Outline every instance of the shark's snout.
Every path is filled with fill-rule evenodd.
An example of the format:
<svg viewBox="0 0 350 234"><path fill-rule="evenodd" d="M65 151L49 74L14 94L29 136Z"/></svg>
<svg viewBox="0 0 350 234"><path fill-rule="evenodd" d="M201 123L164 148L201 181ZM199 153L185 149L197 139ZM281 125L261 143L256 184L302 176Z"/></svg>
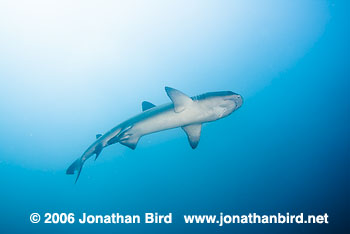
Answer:
<svg viewBox="0 0 350 234"><path fill-rule="evenodd" d="M233 110L236 110L241 107L243 103L243 99L242 96L236 93L234 93L230 91L229 90L230 94L231 95L227 95L224 99L225 100L229 100L234 102L235 106Z"/></svg>
<svg viewBox="0 0 350 234"><path fill-rule="evenodd" d="M236 104L236 108L234 109L237 109L241 107L243 103L243 99L242 96L237 94L236 96L235 94L234 100Z"/></svg>

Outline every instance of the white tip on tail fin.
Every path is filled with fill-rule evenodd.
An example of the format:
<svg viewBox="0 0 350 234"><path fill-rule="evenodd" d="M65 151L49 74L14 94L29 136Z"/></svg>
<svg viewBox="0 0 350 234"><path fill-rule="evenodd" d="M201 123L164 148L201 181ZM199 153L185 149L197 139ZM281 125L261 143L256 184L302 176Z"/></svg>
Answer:
<svg viewBox="0 0 350 234"><path fill-rule="evenodd" d="M78 171L77 177L75 183L76 183L80 175L82 169L83 163L82 159L80 158L79 158L71 164L71 166L67 169L66 174L75 174L75 171Z"/></svg>

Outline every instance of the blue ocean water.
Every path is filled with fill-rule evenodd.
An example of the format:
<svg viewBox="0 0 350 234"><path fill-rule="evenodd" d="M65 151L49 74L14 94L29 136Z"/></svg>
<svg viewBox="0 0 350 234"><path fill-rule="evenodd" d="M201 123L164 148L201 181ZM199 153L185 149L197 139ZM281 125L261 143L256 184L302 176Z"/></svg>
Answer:
<svg viewBox="0 0 350 234"><path fill-rule="evenodd" d="M1 1L0 6L0 162L0 233L275 233L349 233L350 186L349 67L349 1L171 1L37 1ZM67 176L64 171L95 139L96 134L103 133L141 111L141 102L145 100L158 104L169 102L164 90L165 85L176 88L191 96L211 91L230 90L244 96L244 105L229 117L204 125L198 149L192 150L182 129L175 129L143 137L134 151L119 144L104 149L97 161L88 160L76 185L74 176ZM146 212L173 213L173 224L32 224L28 218L32 212L43 213L65 212L97 214L121 213L142 215ZM270 214L282 213L329 214L330 224L229 224L219 227L214 224L185 224L182 216L188 214L245 214L249 213Z"/></svg>

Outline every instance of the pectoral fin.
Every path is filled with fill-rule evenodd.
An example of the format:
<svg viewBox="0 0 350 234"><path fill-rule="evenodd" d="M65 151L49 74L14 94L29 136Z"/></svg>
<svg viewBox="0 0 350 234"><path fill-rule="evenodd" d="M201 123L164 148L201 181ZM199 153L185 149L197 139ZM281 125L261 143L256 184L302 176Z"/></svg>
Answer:
<svg viewBox="0 0 350 234"><path fill-rule="evenodd" d="M193 100L185 94L181 92L180 91L169 87L165 87L167 94L172 101L174 105L174 111L177 113L181 112L187 108L185 107L193 103Z"/></svg>
<svg viewBox="0 0 350 234"><path fill-rule="evenodd" d="M193 149L195 149L196 148L198 144L200 139L201 129L202 125L200 124L195 124L191 125L183 126L182 128L185 132L186 133L190 144Z"/></svg>

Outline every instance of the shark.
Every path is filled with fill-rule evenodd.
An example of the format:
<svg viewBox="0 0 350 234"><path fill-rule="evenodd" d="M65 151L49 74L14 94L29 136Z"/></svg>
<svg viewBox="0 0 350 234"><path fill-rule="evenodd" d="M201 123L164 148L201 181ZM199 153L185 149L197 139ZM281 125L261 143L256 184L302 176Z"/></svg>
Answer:
<svg viewBox="0 0 350 234"><path fill-rule="evenodd" d="M221 119L229 115L242 106L243 102L242 96L231 91L226 91L210 92L191 97L176 89L169 87L165 87L165 91L172 102L157 106L147 101L142 101L142 112L139 114L121 123L104 134L97 134L95 142L92 143L81 156L70 165L65 174L71 175L77 173L75 183L78 181L84 162L91 157L95 155L95 160L97 159L104 148L113 144L119 143L133 149L135 149L139 141L142 136L157 132L175 128L182 128L187 136L190 145L194 150L198 145L203 124Z"/></svg>

